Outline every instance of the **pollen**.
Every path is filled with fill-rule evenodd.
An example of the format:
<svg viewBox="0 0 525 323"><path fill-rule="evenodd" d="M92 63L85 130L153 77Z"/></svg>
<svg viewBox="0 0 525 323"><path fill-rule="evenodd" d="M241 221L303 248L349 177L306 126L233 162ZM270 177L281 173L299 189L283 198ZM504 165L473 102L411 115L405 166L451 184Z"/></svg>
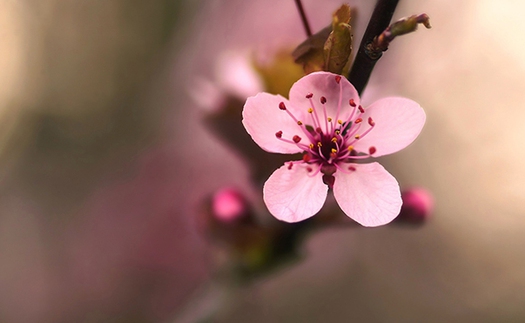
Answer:
<svg viewBox="0 0 525 323"><path fill-rule="evenodd" d="M337 153L337 149L333 148L332 147L331 151L333 154Z"/></svg>
<svg viewBox="0 0 525 323"><path fill-rule="evenodd" d="M338 121L337 119L337 123L340 125L342 125L343 121L339 119Z"/></svg>
<svg viewBox="0 0 525 323"><path fill-rule="evenodd" d="M300 121L297 121L298 126L299 125L300 125L304 124Z"/></svg>
<svg viewBox="0 0 525 323"><path fill-rule="evenodd" d="M310 149L312 149L316 146L312 143L310 143L309 146Z"/></svg>
<svg viewBox="0 0 525 323"><path fill-rule="evenodd" d="M328 122L331 122L332 120L331 116L330 118L329 116L327 119Z"/></svg>
<svg viewBox="0 0 525 323"><path fill-rule="evenodd" d="M351 146L348 146L347 150L350 151L351 151L355 148L354 147L350 145Z"/></svg>
<svg viewBox="0 0 525 323"><path fill-rule="evenodd" d="M313 109L311 108L309 108L308 111L308 113L313 113Z"/></svg>
<svg viewBox="0 0 525 323"><path fill-rule="evenodd" d="M334 137L330 140L335 143L336 141L337 143L337 138L335 137Z"/></svg>
<svg viewBox="0 0 525 323"><path fill-rule="evenodd" d="M362 137L359 135L355 135L354 139L355 137L355 139L359 139Z"/></svg>
<svg viewBox="0 0 525 323"><path fill-rule="evenodd" d="M320 142L318 142L317 145L318 147L322 147L322 143Z"/></svg>

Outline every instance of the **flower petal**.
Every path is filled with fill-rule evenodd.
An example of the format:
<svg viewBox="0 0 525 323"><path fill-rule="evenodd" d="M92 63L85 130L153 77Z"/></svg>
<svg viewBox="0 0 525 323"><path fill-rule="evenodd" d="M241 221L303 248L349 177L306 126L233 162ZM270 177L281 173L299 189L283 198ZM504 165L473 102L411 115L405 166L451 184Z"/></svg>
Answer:
<svg viewBox="0 0 525 323"><path fill-rule="evenodd" d="M279 108L279 105L282 101L288 109L290 106L290 102L280 95L274 95L267 93L260 93L255 96L248 98L243 109L243 118L242 122L247 131L255 142L263 149L269 152L277 153L292 154L304 151L295 144L288 143L276 138L276 133L282 131L282 137L292 141L294 135L304 136L300 126L292 119L287 112Z"/></svg>
<svg viewBox="0 0 525 323"><path fill-rule="evenodd" d="M372 227L383 225L389 223L399 214L402 202L399 186L396 179L389 173L378 163L374 162L369 164L350 164L355 170L344 173L340 171L334 172L335 181L333 190L335 199L345 214L363 226Z"/></svg>
<svg viewBox="0 0 525 323"><path fill-rule="evenodd" d="M362 119L367 121L370 116L375 123L374 129L369 133L353 145L357 151L367 152L370 146L376 147L376 151L372 156L377 157L396 152L406 147L414 141L421 131L424 125L426 117L424 110L415 102L409 99L397 97L388 97L375 102L366 109Z"/></svg>
<svg viewBox="0 0 525 323"><path fill-rule="evenodd" d="M320 119L324 119L323 106L326 108L327 116L335 120L337 113L338 105L341 104L338 119L345 121L349 118L354 108L349 105L349 100L353 99L357 107L360 103L360 101L358 93L352 84L346 78L339 75L327 72L314 72L298 80L292 87L290 91L290 102L294 108L300 107L305 114L311 106L310 101L305 95L312 93L313 97L314 106ZM326 103L320 104L321 97L326 98ZM321 121L321 127L325 122ZM340 80L338 84L336 77Z"/></svg>
<svg viewBox="0 0 525 323"><path fill-rule="evenodd" d="M300 164L294 164L290 170L288 163L275 171L266 182L263 189L264 201L270 212L273 215L278 219L287 222L298 222L307 219L320 211L326 199L328 188L322 181L322 173L319 173L314 176L309 176L306 165Z"/></svg>

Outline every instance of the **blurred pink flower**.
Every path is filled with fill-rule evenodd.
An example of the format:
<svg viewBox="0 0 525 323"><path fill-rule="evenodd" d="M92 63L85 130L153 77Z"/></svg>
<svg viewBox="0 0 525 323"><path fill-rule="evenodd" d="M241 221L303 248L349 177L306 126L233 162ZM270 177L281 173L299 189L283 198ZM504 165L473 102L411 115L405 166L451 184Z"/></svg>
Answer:
<svg viewBox="0 0 525 323"><path fill-rule="evenodd" d="M219 55L215 67L214 78L207 78L200 76L191 81L188 89L191 97L198 106L210 111L215 111L224 105L229 95L243 101L248 97L254 95L264 89L263 81L260 76L256 71L250 54L242 51L226 51Z"/></svg>
<svg viewBox="0 0 525 323"><path fill-rule="evenodd" d="M281 221L296 222L304 220L319 212L326 200L328 188L333 188L334 196L344 213L363 226L379 226L390 222L398 215L402 204L399 186L395 178L376 162L364 164L351 162L393 153L403 149L415 140L424 125L426 116L423 110L416 102L404 98L392 97L381 99L365 109L360 104L359 94L346 78L327 72L316 72L303 77L292 86L288 100L279 95L260 93L246 101L243 112L243 123L247 131L258 145L267 152L290 154L303 153L302 160L288 162L274 172L266 182L263 190L265 204L273 215Z"/></svg>

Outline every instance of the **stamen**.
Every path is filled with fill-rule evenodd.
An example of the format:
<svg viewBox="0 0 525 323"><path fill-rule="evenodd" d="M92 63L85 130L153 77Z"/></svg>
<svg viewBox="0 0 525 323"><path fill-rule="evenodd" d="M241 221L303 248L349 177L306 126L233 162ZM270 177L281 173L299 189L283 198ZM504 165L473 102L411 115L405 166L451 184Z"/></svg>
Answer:
<svg viewBox="0 0 525 323"><path fill-rule="evenodd" d="M309 146L310 149L312 149L316 146L312 143L310 143Z"/></svg>
<svg viewBox="0 0 525 323"><path fill-rule="evenodd" d="M372 120L371 124L370 122L370 118L369 121L370 126L365 132L361 134L361 137L363 137L369 133L374 127L375 126L375 122Z"/></svg>
<svg viewBox="0 0 525 323"><path fill-rule="evenodd" d="M342 103L342 94L343 90L342 87L342 83L338 82L340 81L341 78L338 74L339 80L339 81L336 82L339 84L339 96L337 110L335 119L338 120L339 120L340 111ZM332 124L332 128L331 128L330 132L333 132L335 127L336 126Z"/></svg>
<svg viewBox="0 0 525 323"><path fill-rule="evenodd" d="M348 170L352 171L356 171L356 168L354 166L350 166L349 165Z"/></svg>
<svg viewBox="0 0 525 323"><path fill-rule="evenodd" d="M339 165L337 164L339 163L334 163L335 167L336 165L337 171L339 171L346 174L350 174L350 172L349 172L345 169L344 169ZM351 172L350 167L353 167L351 166L348 168Z"/></svg>
<svg viewBox="0 0 525 323"><path fill-rule="evenodd" d="M335 78L336 83L339 84L341 79L341 76L340 75L336 75Z"/></svg>
<svg viewBox="0 0 525 323"><path fill-rule="evenodd" d="M300 142L302 138L297 135L294 135L292 139L295 143L299 143Z"/></svg>
<svg viewBox="0 0 525 323"><path fill-rule="evenodd" d="M369 117L368 120L369 125L373 127L374 125L375 127L375 123L371 117Z"/></svg>
<svg viewBox="0 0 525 323"><path fill-rule="evenodd" d="M355 137L354 138L358 140L359 139L362 137L359 135L355 135Z"/></svg>
<svg viewBox="0 0 525 323"><path fill-rule="evenodd" d="M354 99L350 99L349 101L349 105L355 108L356 107L356 103L355 103Z"/></svg>
<svg viewBox="0 0 525 323"><path fill-rule="evenodd" d="M301 149L305 151L309 149L309 146L306 145L301 143L297 142L296 141L283 138L277 138L282 141L290 144L295 145Z"/></svg>
<svg viewBox="0 0 525 323"><path fill-rule="evenodd" d="M306 136L311 140L313 140L312 134L309 133L309 132L304 125L303 127L303 122L297 119L286 107L284 103L285 102L280 102L279 105L279 109L286 111L289 116L297 123L297 125L301 127L301 129Z"/></svg>
<svg viewBox="0 0 525 323"><path fill-rule="evenodd" d="M309 112L307 113L311 113L309 114L313 113L313 109L311 108L310 107L307 111Z"/></svg>
<svg viewBox="0 0 525 323"><path fill-rule="evenodd" d="M322 143L320 142L318 142L317 145L318 147L322 147Z"/></svg>
<svg viewBox="0 0 525 323"><path fill-rule="evenodd" d="M309 172L309 173L313 171L313 169L309 166L306 167L307 172Z"/></svg>
<svg viewBox="0 0 525 323"><path fill-rule="evenodd" d="M353 106L352 112L348 118L346 122L347 124L351 122L352 121L357 110L356 106L352 99L351 100L353 104L352 106Z"/></svg>
<svg viewBox="0 0 525 323"><path fill-rule="evenodd" d="M337 119L337 123L340 125L344 124L343 123L343 121L339 119L338 121Z"/></svg>
<svg viewBox="0 0 525 323"><path fill-rule="evenodd" d="M323 153L321 149L322 145L321 146L319 142L318 147L318 157L324 160L326 160L325 155L324 157Z"/></svg>
<svg viewBox="0 0 525 323"><path fill-rule="evenodd" d="M330 155L331 159L335 159L337 156L337 150L333 148L331 149L331 153Z"/></svg>
<svg viewBox="0 0 525 323"><path fill-rule="evenodd" d="M319 173L322 167L322 164L321 164L314 173L308 174L306 174L310 177L313 177Z"/></svg>
<svg viewBox="0 0 525 323"><path fill-rule="evenodd" d="M357 122L354 122L350 128L349 131L346 132L345 136L346 138L350 138L357 134L361 127L363 123L362 122L358 122L356 126L353 125ZM352 145L354 143L352 142L348 145Z"/></svg>
<svg viewBox="0 0 525 323"><path fill-rule="evenodd" d="M312 156L308 153L305 153L302 158L303 161L307 163L311 160ZM313 146L313 144L310 145Z"/></svg>
<svg viewBox="0 0 525 323"><path fill-rule="evenodd" d="M362 118L358 118L353 122L356 124L358 124L362 122L363 121Z"/></svg>
<svg viewBox="0 0 525 323"><path fill-rule="evenodd" d="M331 122L332 120L331 116L330 118L329 116L327 119L328 122Z"/></svg>
<svg viewBox="0 0 525 323"><path fill-rule="evenodd" d="M289 169L287 170L291 170L293 165L293 162L290 162L287 168Z"/></svg>
<svg viewBox="0 0 525 323"><path fill-rule="evenodd" d="M364 109L360 104L358 108L361 113L364 113L366 111Z"/></svg>
<svg viewBox="0 0 525 323"><path fill-rule="evenodd" d="M334 137L330 140L335 143L337 142L337 138L335 137Z"/></svg>
<svg viewBox="0 0 525 323"><path fill-rule="evenodd" d="M282 131L277 131L279 132L275 133L275 135L277 138L281 138L283 133Z"/></svg>
<svg viewBox="0 0 525 323"><path fill-rule="evenodd" d="M370 146L372 147L369 147L369 155L371 155L375 153L377 151L375 147L374 146Z"/></svg>
<svg viewBox="0 0 525 323"><path fill-rule="evenodd" d="M339 151L340 149L340 147L337 141L334 142L336 146L336 150Z"/></svg>
<svg viewBox="0 0 525 323"><path fill-rule="evenodd" d="M312 99L313 95L312 93L308 93L306 96L309 100L311 108L313 112L312 115L313 123L314 127L320 127L320 124L319 117L316 110Z"/></svg>
<svg viewBox="0 0 525 323"><path fill-rule="evenodd" d="M325 97L323 96L321 96L320 101L322 105L323 103L323 113L325 121L325 128L326 132L329 132L328 124L327 119L328 118L326 108L324 105L327 101Z"/></svg>
<svg viewBox="0 0 525 323"><path fill-rule="evenodd" d="M354 150L354 146L350 146L352 145L348 146L347 150L350 152L353 150Z"/></svg>

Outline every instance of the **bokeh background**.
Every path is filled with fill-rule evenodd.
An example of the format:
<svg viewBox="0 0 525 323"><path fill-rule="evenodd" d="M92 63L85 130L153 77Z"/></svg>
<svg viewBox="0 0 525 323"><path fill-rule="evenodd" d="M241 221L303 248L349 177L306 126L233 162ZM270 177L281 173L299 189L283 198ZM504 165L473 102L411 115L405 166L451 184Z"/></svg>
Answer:
<svg viewBox="0 0 525 323"><path fill-rule="evenodd" d="M420 103L427 111L427 125L417 141L406 150L381 160L405 187L422 185L432 191L437 205L432 220L421 228L390 226L373 229L335 228L314 234L304 242L304 260L231 292L210 282L216 269L213 252L194 221L203 198L225 185L239 187L252 196L260 195L249 183L248 165L201 124L207 112L195 99L201 89L196 81L204 79L221 85L227 72L217 72L217 62L224 53L263 53L301 42L305 37L293 1L190 0L32 1L4 1L0 1L0 304L0 322L186 322L212 309L214 322L520 322L525 320L525 135L523 102L525 98L525 28L522 23L523 2L509 0L429 1L401 0L394 18L426 12L434 27L397 39L377 65L364 96L365 103L389 95L406 96ZM325 26L340 2L303 0L314 31ZM354 32L359 42L372 9L371 1L350 1L358 10Z"/></svg>

